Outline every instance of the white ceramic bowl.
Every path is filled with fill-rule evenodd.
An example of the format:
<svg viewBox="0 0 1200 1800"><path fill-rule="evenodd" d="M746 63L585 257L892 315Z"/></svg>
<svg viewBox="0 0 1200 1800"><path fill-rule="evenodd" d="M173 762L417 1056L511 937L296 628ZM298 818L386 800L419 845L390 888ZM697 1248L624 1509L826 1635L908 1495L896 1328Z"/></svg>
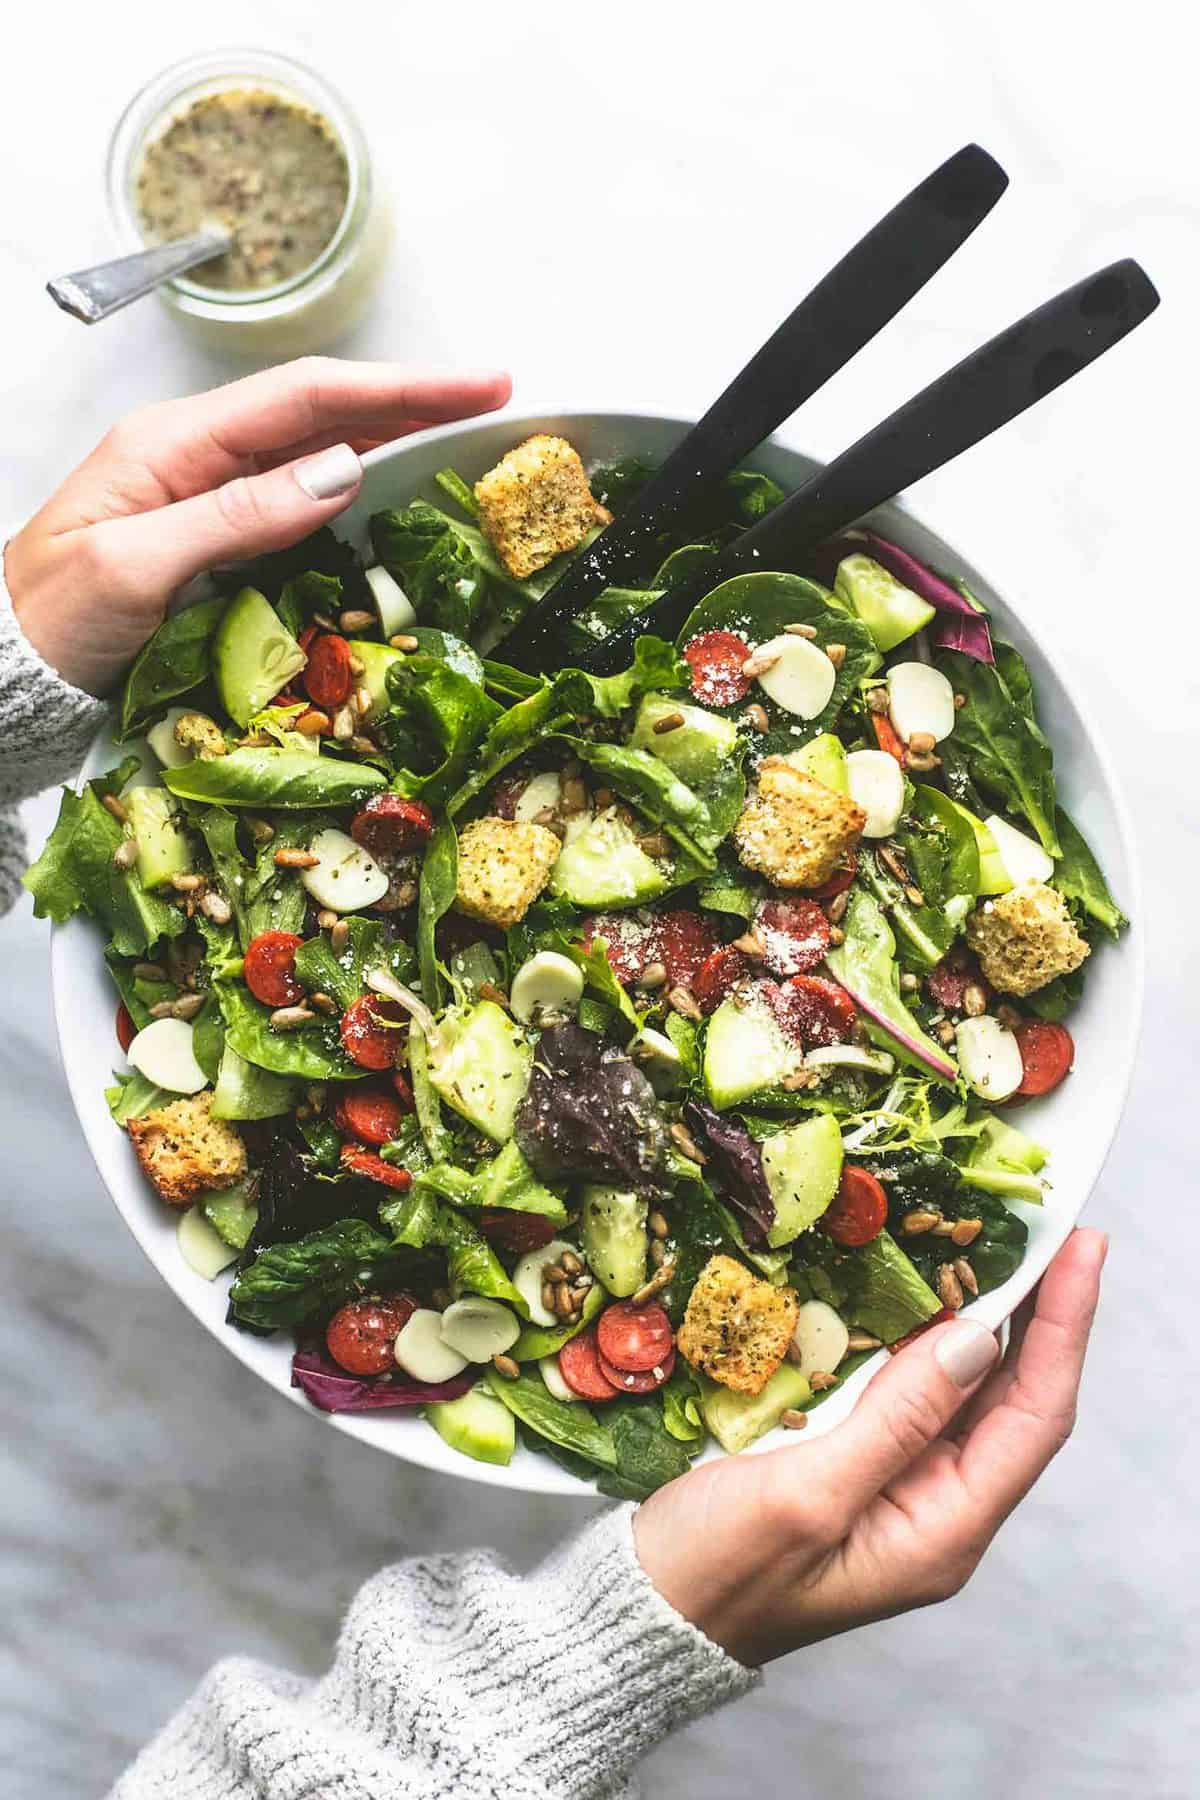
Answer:
<svg viewBox="0 0 1200 1800"><path fill-rule="evenodd" d="M1036 685L1040 714L1053 743L1061 796L1094 847L1115 893L1136 923L1119 948L1101 948L1089 969L1084 1002L1071 1022L1078 1048L1076 1072L1057 1094L1022 1109L1022 1124L1050 1147L1050 1190L1044 1207L1019 1207L1031 1228L1026 1258L1009 1282L972 1305L971 1315L996 1328L1028 1293L1078 1218L1107 1156L1126 1097L1136 1053L1142 1001L1141 899L1124 812L1109 763L1071 693L1066 656L1048 649L1044 637L960 552L897 505L881 508L874 523L920 558L965 579L1028 659ZM157 1200L140 1172L127 1137L112 1124L102 1093L120 1056L113 1037L115 998L95 928L82 916L55 930L52 957L56 1020L69 1088L93 1157L115 1204L143 1250L184 1305L243 1363L312 1417L403 1460L462 1478L522 1491L590 1496L594 1491L549 1460L520 1447L508 1469L477 1463L453 1451L414 1413L328 1416L313 1409L290 1385L290 1341L247 1336L225 1324L227 1277L210 1284L185 1265L176 1247L176 1217ZM472 481L533 430L559 432L575 443L588 465L631 453L658 459L678 441L688 422L642 412L574 411L501 415L440 428L400 444L370 468L361 496L337 528L363 548L370 513L420 494L438 499L432 476L448 463ZM748 460L791 490L818 465L776 437ZM810 1434L827 1429L848 1412L879 1360L875 1358L811 1415ZM83 778L99 773L116 759L112 743L101 739L92 750Z"/></svg>

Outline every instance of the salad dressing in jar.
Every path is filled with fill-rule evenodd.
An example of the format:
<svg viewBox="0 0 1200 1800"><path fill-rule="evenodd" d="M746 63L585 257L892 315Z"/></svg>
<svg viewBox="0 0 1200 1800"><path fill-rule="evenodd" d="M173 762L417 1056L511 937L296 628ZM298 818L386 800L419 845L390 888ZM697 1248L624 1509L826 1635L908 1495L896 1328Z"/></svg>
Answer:
<svg viewBox="0 0 1200 1800"><path fill-rule="evenodd" d="M118 124L109 153L108 186L113 219L125 248L177 238L215 222L233 235L231 250L163 286L165 304L216 348L272 359L311 352L348 331L361 315L383 266L388 234L385 215L373 187L364 138L342 99L312 72L283 58L258 52L217 52L174 66L138 94Z"/></svg>

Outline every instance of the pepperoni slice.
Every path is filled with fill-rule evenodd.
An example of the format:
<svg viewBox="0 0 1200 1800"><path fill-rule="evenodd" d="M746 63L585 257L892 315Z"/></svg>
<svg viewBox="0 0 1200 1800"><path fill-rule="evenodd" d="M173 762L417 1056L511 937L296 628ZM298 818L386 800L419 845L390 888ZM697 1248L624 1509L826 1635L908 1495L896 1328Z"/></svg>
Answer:
<svg viewBox="0 0 1200 1800"><path fill-rule="evenodd" d="M394 1091L403 1114L411 1114L415 1109L415 1101L412 1088L406 1076L400 1070L395 1070L392 1074L391 1078Z"/></svg>
<svg viewBox="0 0 1200 1800"><path fill-rule="evenodd" d="M126 1052L137 1033L137 1027L125 1004L121 1002L117 1007L115 1019L115 1031L121 1050Z"/></svg>
<svg viewBox="0 0 1200 1800"><path fill-rule="evenodd" d="M589 1328L564 1343L558 1353L558 1366L564 1382L583 1399L599 1402L613 1399L618 1391L604 1375L597 1347L596 1328Z"/></svg>
<svg viewBox="0 0 1200 1800"><path fill-rule="evenodd" d="M330 1355L341 1368L354 1375L369 1376L383 1373L394 1366L394 1347L396 1337L416 1308L416 1301L406 1294L383 1298L366 1298L346 1304L332 1317L326 1328L326 1343Z"/></svg>
<svg viewBox="0 0 1200 1800"><path fill-rule="evenodd" d="M351 651L347 640L339 635L326 633L315 639L308 648L308 659L303 678L308 695L321 709L338 708L348 700L354 681L351 665Z"/></svg>
<svg viewBox="0 0 1200 1800"><path fill-rule="evenodd" d="M345 1091L337 1100L334 1116L339 1131L368 1145L380 1147L397 1134L405 1111L397 1094L389 1089L368 1084Z"/></svg>
<svg viewBox="0 0 1200 1800"><path fill-rule="evenodd" d="M343 1016L340 1028L341 1041L346 1054L361 1067L376 1071L389 1070L394 1066L402 1035L396 1028L404 1022L405 1015L395 1003L367 994L352 1003Z"/></svg>
<svg viewBox="0 0 1200 1800"><path fill-rule="evenodd" d="M846 1041L854 1026L857 1016L853 1001L842 987L828 978L811 975L797 975L778 987L768 983L768 997L780 1025L788 1035L808 1048L837 1044Z"/></svg>
<svg viewBox="0 0 1200 1800"><path fill-rule="evenodd" d="M858 867L857 852L851 852L845 865L839 868L821 885L807 890L809 897L818 900L828 900L845 891L852 885L857 875Z"/></svg>
<svg viewBox="0 0 1200 1800"><path fill-rule="evenodd" d="M665 1384L672 1374L676 1359L676 1352L673 1345L663 1361L652 1369L644 1372L623 1371L611 1364L601 1355L598 1360L602 1375L620 1392L641 1394L651 1392Z"/></svg>
<svg viewBox="0 0 1200 1800"><path fill-rule="evenodd" d="M658 916L655 960L661 961L666 968L669 984L689 986L710 955L719 947L720 939L715 926L698 912L681 909Z"/></svg>
<svg viewBox="0 0 1200 1800"><path fill-rule="evenodd" d="M1024 1070L1023 1078L1015 1093L1024 1097L1038 1097L1056 1088L1070 1071L1074 1058L1074 1043L1070 1032L1061 1024L1030 1017L1018 1025L1015 1032Z"/></svg>
<svg viewBox="0 0 1200 1800"><path fill-rule="evenodd" d="M875 1240L886 1223L888 1212L886 1193L877 1178L868 1171L856 1165L847 1164L843 1168L836 1197L819 1221L821 1228L840 1245L851 1248L859 1248Z"/></svg>
<svg viewBox="0 0 1200 1800"><path fill-rule="evenodd" d="M306 653L318 635L319 628L314 624L308 624L300 633L297 640L300 649Z"/></svg>
<svg viewBox="0 0 1200 1800"><path fill-rule="evenodd" d="M295 1004L303 998L305 990L294 972L295 955L303 940L299 935L281 931L266 931L255 937L245 952L243 978L254 997L264 1004L276 1007Z"/></svg>
<svg viewBox="0 0 1200 1800"><path fill-rule="evenodd" d="M929 1330L940 1324L956 1317L954 1310L943 1308L931 1318L911 1330L887 1346L889 1355L894 1355Z"/></svg>
<svg viewBox="0 0 1200 1800"><path fill-rule="evenodd" d="M749 643L737 634L723 630L712 630L698 635L685 646L683 655L691 671L692 692L699 702L713 706L728 706L743 700L750 689L751 679L742 674L742 666L752 653Z"/></svg>
<svg viewBox="0 0 1200 1800"><path fill-rule="evenodd" d="M375 856L394 857L421 849L434 829L434 815L426 804L391 793L373 795L355 816L350 827L352 838Z"/></svg>
<svg viewBox="0 0 1200 1800"><path fill-rule="evenodd" d="M765 945L765 966L778 976L793 976L807 972L823 960L831 944L830 925L821 907L813 898L767 900L759 908L755 922L758 933Z"/></svg>
<svg viewBox="0 0 1200 1800"><path fill-rule="evenodd" d="M990 990L984 980L977 960L971 952L963 947L959 947L951 951L926 977L926 984L931 995L941 1007L958 1010L962 1008L967 987L973 984L980 986L990 995Z"/></svg>
<svg viewBox="0 0 1200 1800"><path fill-rule="evenodd" d="M479 1213L480 1227L492 1246L518 1257L542 1247L553 1240L560 1227L541 1214L516 1211L509 1209L485 1209Z"/></svg>
<svg viewBox="0 0 1200 1800"><path fill-rule="evenodd" d="M745 954L732 946L724 946L711 954L705 961L690 984L691 993L705 1016L713 1013L737 983L753 973L755 966Z"/></svg>
<svg viewBox="0 0 1200 1800"><path fill-rule="evenodd" d="M412 1176L408 1170L386 1162L372 1151L364 1150L352 1145L343 1145L341 1151L341 1162L351 1172L401 1191L406 1191L412 1186Z"/></svg>
<svg viewBox="0 0 1200 1800"><path fill-rule="evenodd" d="M887 715L872 712L869 716L879 749L884 751L895 758L903 768L906 762L906 754L904 744Z"/></svg>
<svg viewBox="0 0 1200 1800"><path fill-rule="evenodd" d="M635 913L612 912L592 914L585 918L580 929L583 948L588 951L596 938L606 939L608 960L619 981L627 986L636 981L647 966L658 959L659 922L656 918L648 920Z"/></svg>
<svg viewBox="0 0 1200 1800"><path fill-rule="evenodd" d="M663 1308L655 1303L639 1306L627 1301L609 1306L599 1317L596 1328L598 1350L604 1360L621 1372L640 1374L661 1366L673 1347L673 1336L669 1319Z"/></svg>

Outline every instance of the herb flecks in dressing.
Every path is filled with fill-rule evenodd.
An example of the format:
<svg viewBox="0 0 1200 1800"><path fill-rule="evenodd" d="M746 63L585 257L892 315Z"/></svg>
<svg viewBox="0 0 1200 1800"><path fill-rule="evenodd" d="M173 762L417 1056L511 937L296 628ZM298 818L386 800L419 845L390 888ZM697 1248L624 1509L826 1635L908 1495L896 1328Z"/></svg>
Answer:
<svg viewBox="0 0 1200 1800"><path fill-rule="evenodd" d="M231 251L200 266L192 278L206 286L227 290L257 290L290 279L313 263L333 237L346 208L350 174L344 152L331 124L317 111L269 91L231 90L206 96L185 109L145 148L137 180L137 207L146 236L151 242L183 237L215 221L229 228L235 237Z"/></svg>

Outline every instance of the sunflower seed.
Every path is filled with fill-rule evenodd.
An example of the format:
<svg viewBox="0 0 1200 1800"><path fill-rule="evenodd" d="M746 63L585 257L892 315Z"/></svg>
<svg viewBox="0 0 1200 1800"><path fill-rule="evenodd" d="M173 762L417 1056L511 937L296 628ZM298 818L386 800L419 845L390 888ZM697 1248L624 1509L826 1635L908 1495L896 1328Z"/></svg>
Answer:
<svg viewBox="0 0 1200 1800"><path fill-rule="evenodd" d="M282 1032L295 1030L313 1021L317 1015L309 1007L302 1005L280 1007L272 1012L268 1021L271 1029L277 1032Z"/></svg>
<svg viewBox="0 0 1200 1800"><path fill-rule="evenodd" d="M137 861L138 851L137 839L126 836L113 852L112 861L114 867L123 871L131 869Z"/></svg>
<svg viewBox="0 0 1200 1800"><path fill-rule="evenodd" d="M805 1429L808 1423L808 1416L805 1412L795 1409L785 1409L780 1416L779 1423L783 1429L793 1431Z"/></svg>
<svg viewBox="0 0 1200 1800"><path fill-rule="evenodd" d="M308 869L318 866L320 858L308 850L296 847L281 847L274 852L274 862L277 867L291 869Z"/></svg>
<svg viewBox="0 0 1200 1800"><path fill-rule="evenodd" d="M118 798L110 794L102 796L102 805L119 823L123 824L127 822L129 817L127 809Z"/></svg>
<svg viewBox="0 0 1200 1800"><path fill-rule="evenodd" d="M347 609L340 614L339 623L342 632L354 633L369 629L376 623L375 614L371 611L360 609Z"/></svg>
<svg viewBox="0 0 1200 1800"><path fill-rule="evenodd" d="M951 1235L953 1243L958 1247L965 1248L972 1244L981 1234L983 1227L983 1219L975 1218L966 1218L955 1221Z"/></svg>
<svg viewBox="0 0 1200 1800"><path fill-rule="evenodd" d="M948 1263L939 1265L935 1284L937 1293L944 1307L952 1311L960 1310L964 1303L964 1293L962 1284L952 1265Z"/></svg>
<svg viewBox="0 0 1200 1800"><path fill-rule="evenodd" d="M941 1216L938 1212L925 1208L916 1208L905 1213L900 1222L901 1234L909 1236L921 1235L931 1231L939 1224Z"/></svg>
<svg viewBox="0 0 1200 1800"><path fill-rule="evenodd" d="M955 1258L952 1266L954 1272L961 1284L963 1289L973 1297L977 1297L979 1293L978 1281L972 1266L965 1257Z"/></svg>

